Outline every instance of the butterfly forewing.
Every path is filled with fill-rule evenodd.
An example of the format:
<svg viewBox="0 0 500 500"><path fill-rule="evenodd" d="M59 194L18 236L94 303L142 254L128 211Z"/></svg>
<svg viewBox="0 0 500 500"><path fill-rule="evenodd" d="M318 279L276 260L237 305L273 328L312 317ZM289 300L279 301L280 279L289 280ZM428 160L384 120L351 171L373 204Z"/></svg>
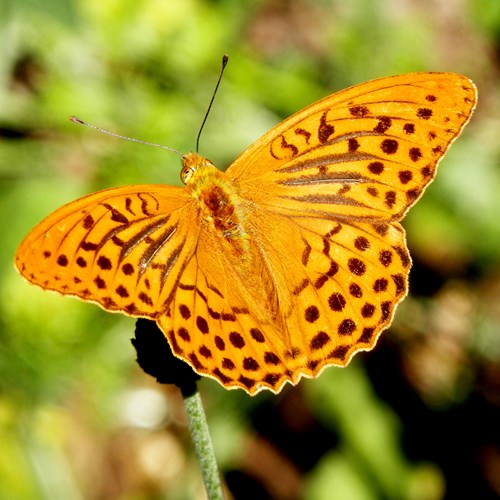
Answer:
<svg viewBox="0 0 500 500"><path fill-rule="evenodd" d="M436 166L450 144L470 118L476 99L475 87L468 79L460 75L445 73L415 73L376 80L353 87L323 99L294 115L272 130L240 156L227 172L245 192L258 203L287 214L305 211L323 216L333 216L340 220L363 221L379 221L398 220L420 196L435 174Z"/></svg>
<svg viewBox="0 0 500 500"><path fill-rule="evenodd" d="M122 311L135 316L155 317L169 293L175 288L177 276L182 269L182 262L193 253L198 225L189 225L192 202L183 189L168 186L146 185L107 190L82 198L65 206L52 214L34 228L22 243L16 255L16 266L28 280L44 288L95 302L109 310Z"/></svg>

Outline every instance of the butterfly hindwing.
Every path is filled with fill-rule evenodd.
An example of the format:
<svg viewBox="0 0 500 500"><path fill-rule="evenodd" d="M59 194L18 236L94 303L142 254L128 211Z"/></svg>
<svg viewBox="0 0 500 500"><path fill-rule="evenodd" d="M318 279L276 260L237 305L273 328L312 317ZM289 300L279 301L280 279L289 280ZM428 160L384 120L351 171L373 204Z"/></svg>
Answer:
<svg viewBox="0 0 500 500"><path fill-rule="evenodd" d="M262 254L234 256L222 250L223 240L218 241L212 234L201 235L199 243L207 250L194 256L183 273L168 314L158 318L158 323L167 336L176 355L190 363L199 373L211 376L229 388L242 387L253 395L265 387L277 393L285 382L297 383L302 376L315 377L328 365L345 366L355 352L372 348L379 335L392 319L396 305L405 297L411 260L406 249L404 229L397 223L376 225L359 223L355 225L344 224L328 219L301 217L292 218L265 212L248 212L254 221L248 237L252 248L262 249ZM260 284L260 292L249 293L255 280ZM269 303L278 304L277 315L273 317ZM279 226L280 232L272 231Z"/></svg>

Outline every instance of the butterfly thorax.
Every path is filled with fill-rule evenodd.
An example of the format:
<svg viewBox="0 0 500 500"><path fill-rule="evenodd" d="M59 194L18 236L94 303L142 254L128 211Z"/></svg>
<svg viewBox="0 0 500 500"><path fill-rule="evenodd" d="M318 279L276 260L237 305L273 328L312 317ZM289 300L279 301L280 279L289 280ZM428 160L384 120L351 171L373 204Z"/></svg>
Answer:
<svg viewBox="0 0 500 500"><path fill-rule="evenodd" d="M183 168L181 172L181 179L186 183L186 187L197 202L199 206L201 219L210 224L223 238L232 238L243 239L247 237L243 227L244 214L241 205L241 201L234 184L223 172L219 170L207 159L195 153L189 153L183 157Z"/></svg>

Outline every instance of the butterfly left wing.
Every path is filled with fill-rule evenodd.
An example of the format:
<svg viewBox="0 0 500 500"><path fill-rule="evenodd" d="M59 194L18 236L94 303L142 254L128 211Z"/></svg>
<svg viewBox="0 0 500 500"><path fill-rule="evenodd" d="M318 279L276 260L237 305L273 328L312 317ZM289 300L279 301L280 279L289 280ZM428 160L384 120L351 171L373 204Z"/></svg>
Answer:
<svg viewBox="0 0 500 500"><path fill-rule="evenodd" d="M279 295L276 289L276 281L271 274L263 255L248 234L243 237L228 237L215 232L209 225L202 223L198 245L199 250L187 264L179 280L176 292L172 294L162 314L158 316L157 323L168 339L174 354L188 362L199 373L214 378L227 388L243 388L252 395L264 388L278 392L282 385L291 377L280 370L284 365L276 353L283 353L290 350L281 313L282 304L278 303Z"/></svg>
<svg viewBox="0 0 500 500"><path fill-rule="evenodd" d="M72 202L57 210L35 227L22 242L16 254L15 263L18 270L28 281L43 288L93 302L110 311L120 311L132 316L155 318L164 303L175 288L179 276L194 251L198 236L198 226L192 222L196 217L191 199L183 188L158 185L140 185L101 191Z"/></svg>
<svg viewBox="0 0 500 500"><path fill-rule="evenodd" d="M450 73L412 73L370 81L336 93L319 101L291 116L254 143L226 171L245 196L258 204L289 215L305 212L347 221L379 221L400 220L409 208L416 202L435 175L437 164L468 121L475 107L477 95L475 85L464 76Z"/></svg>

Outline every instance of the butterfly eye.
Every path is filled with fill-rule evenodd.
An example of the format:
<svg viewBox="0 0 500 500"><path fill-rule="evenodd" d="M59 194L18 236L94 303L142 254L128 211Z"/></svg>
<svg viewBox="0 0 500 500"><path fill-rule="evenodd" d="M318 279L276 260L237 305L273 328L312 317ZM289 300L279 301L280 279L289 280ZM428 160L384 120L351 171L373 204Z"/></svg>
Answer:
<svg viewBox="0 0 500 500"><path fill-rule="evenodd" d="M187 165L182 168L180 176L181 180L184 184L188 183L192 177L195 171L196 170L194 166L190 165Z"/></svg>

